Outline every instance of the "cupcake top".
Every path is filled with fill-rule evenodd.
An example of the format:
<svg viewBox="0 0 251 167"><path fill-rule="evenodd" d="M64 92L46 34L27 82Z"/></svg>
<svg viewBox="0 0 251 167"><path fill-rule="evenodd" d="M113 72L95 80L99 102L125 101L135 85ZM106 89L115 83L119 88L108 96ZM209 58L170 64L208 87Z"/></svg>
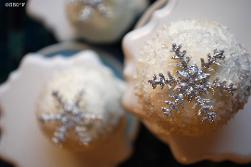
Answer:
<svg viewBox="0 0 251 167"><path fill-rule="evenodd" d="M147 41L142 49L141 55L139 55L136 61L137 72L135 78L135 94L138 96L143 109L152 120L159 126L169 132L190 135L200 135L216 128L224 124L237 112L244 106L250 94L251 77L250 62L250 56L247 52L236 40L226 27L218 23L210 21L194 20L183 20L163 26L153 33L151 40Z"/></svg>
<svg viewBox="0 0 251 167"><path fill-rule="evenodd" d="M85 146L89 146L107 136L116 128L122 117L124 112L120 103L120 99L124 89L123 83L117 79L107 67L95 64L88 64L88 61L85 66L77 67L72 67L59 72L49 80L42 93L39 99L37 109L37 116L45 133L47 134L54 143L72 147Z"/></svg>

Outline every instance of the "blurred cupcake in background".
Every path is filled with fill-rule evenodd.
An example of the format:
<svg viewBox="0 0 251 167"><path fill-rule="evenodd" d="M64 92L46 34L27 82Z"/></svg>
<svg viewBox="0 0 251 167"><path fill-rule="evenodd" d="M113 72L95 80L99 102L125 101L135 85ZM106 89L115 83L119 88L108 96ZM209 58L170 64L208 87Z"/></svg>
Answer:
<svg viewBox="0 0 251 167"><path fill-rule="evenodd" d="M33 18L37 19L54 32L55 35L58 40L61 41L76 39L83 39L93 43L111 43L116 41L122 38L123 34L129 29L136 20L144 11L148 5L149 0L56 0L52 1L48 0L44 0L43 2L39 0L30 0L27 4L27 13Z"/></svg>
<svg viewBox="0 0 251 167"><path fill-rule="evenodd" d="M4 115L2 119L4 130L2 137L0 154L14 161L19 166L59 166L66 167L71 166L75 167L88 166L94 167L105 166L115 166L129 158L132 152L132 143L136 136L138 128L138 121L131 115L126 113L122 105L121 99L125 89L125 84L120 77L119 64L112 57L101 51L94 51L84 45L68 43L51 46L40 51L39 54L30 54L24 57L20 67L11 76L0 88L0 102L3 107ZM23 154L23 148L26 148L26 155ZM32 159L24 158L27 156L32 157ZM22 98L25 94L26 98Z"/></svg>
<svg viewBox="0 0 251 167"><path fill-rule="evenodd" d="M126 30L133 22L138 15L142 13L147 6L147 0L70 0L66 2L66 12L69 20L72 25L77 33L77 37L86 39L87 40L93 42L103 43L108 42L112 42L119 39Z"/></svg>

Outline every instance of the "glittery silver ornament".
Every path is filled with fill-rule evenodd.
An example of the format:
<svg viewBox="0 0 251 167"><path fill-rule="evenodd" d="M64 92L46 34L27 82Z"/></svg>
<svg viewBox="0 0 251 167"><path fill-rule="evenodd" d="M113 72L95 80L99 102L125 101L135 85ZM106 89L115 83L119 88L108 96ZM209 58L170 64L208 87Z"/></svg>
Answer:
<svg viewBox="0 0 251 167"><path fill-rule="evenodd" d="M215 49L212 55L209 53L207 57L208 59L206 63L204 59L201 59L201 67L199 68L196 64L190 65L189 64L191 58L187 56L185 50L181 51L181 45L173 44L171 52L174 52L174 56L171 58L178 61L177 68L180 68L176 73L177 77L172 76L169 71L166 78L162 73L153 76L153 79L148 81L154 89L159 85L162 90L167 85L171 93L169 96L171 100L166 100L165 103L168 107L162 107L162 110L165 114L170 116L172 112L178 112L183 106L185 99L189 102L195 102L195 106L199 107L198 115L202 118L202 121L214 122L216 118L217 114L214 110L214 100L205 98L202 95L210 93L214 94L217 88L218 92L226 93L232 95L237 87L231 83L229 84L225 81L221 81L217 78L212 82L209 81L211 74L209 73L213 70L212 65L220 65L220 61L223 61L225 58L223 50L219 50Z"/></svg>
<svg viewBox="0 0 251 167"><path fill-rule="evenodd" d="M93 121L94 122L98 121L102 121L102 119L98 117L98 116L88 112L82 111L81 107L80 106L80 101L83 95L83 91L80 91L76 98L74 102L64 102L64 101L57 91L53 91L52 96L54 97L58 104L61 110L59 112L55 113L43 113L40 117L40 121L43 123L53 122L59 124L59 127L55 130L54 135L52 138L52 141L57 144L64 142L66 138L67 133L71 130L73 130L79 139L81 143L86 145L90 143L92 140L91 135L89 135L87 127L91 125Z"/></svg>
<svg viewBox="0 0 251 167"><path fill-rule="evenodd" d="M101 16L106 17L110 17L112 14L110 7L108 5L107 0L71 0L71 3L79 3L79 4L84 6L82 10L80 11L79 18L82 21L88 21L90 19L94 12L96 12L100 14Z"/></svg>

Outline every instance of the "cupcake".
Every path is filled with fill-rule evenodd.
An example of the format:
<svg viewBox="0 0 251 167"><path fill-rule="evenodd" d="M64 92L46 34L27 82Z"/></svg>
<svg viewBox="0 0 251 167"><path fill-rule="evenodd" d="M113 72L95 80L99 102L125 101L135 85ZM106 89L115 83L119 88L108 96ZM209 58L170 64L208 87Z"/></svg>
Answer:
<svg viewBox="0 0 251 167"><path fill-rule="evenodd" d="M39 54L30 54L24 57L20 66L0 88L0 102L5 116L2 118L4 133L2 134L1 155L14 161L17 166L59 166L66 167L71 166L75 167L90 166L94 167L103 166L116 166L130 156L132 152L132 142L136 136L138 124L136 119L129 114L125 112L121 102L121 98L125 88L125 83L119 77L120 71L117 62L103 52L96 52L89 49L85 46L83 51L79 51L79 45L62 44L47 48ZM69 56L69 52L74 55L67 57L59 56L58 53ZM51 57L45 57L46 52ZM26 150L26 154L23 154L23 150ZM105 60L105 64L100 60Z"/></svg>
<svg viewBox="0 0 251 167"><path fill-rule="evenodd" d="M144 42L140 52L134 60L135 66L133 76L128 66L124 72L129 80L131 93L126 93L124 103L126 107L143 119L144 123L151 129L157 133L166 134L175 134L189 136L198 136L207 134L218 129L228 122L239 110L243 108L250 94L251 77L250 62L250 55L245 48L243 48L225 26L213 21L195 20L182 20L161 26L152 33L150 39ZM137 101L137 107L131 108L130 96L133 95Z"/></svg>

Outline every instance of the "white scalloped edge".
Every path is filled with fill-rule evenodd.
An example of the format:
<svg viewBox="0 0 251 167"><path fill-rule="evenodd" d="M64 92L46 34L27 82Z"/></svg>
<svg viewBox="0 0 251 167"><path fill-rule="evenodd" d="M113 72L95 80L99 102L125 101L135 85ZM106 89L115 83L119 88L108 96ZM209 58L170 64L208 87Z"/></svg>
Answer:
<svg viewBox="0 0 251 167"><path fill-rule="evenodd" d="M35 66L52 66L60 64L61 65L65 65L78 64L78 62L86 61L90 61L90 63L92 63L98 66L102 66L100 61L98 57L93 53L93 56L88 56L82 57L80 52L75 56L70 58L66 58L60 55L51 57L44 57L43 55L37 54L29 54L25 56L24 57L21 61L19 67L15 71L11 72L9 76L5 82L1 85L0 86L0 95L4 93L3 92L10 87L13 82L18 79L18 78L21 74L24 68L25 68L31 64L32 64ZM93 51L89 51L87 52L91 52Z"/></svg>

